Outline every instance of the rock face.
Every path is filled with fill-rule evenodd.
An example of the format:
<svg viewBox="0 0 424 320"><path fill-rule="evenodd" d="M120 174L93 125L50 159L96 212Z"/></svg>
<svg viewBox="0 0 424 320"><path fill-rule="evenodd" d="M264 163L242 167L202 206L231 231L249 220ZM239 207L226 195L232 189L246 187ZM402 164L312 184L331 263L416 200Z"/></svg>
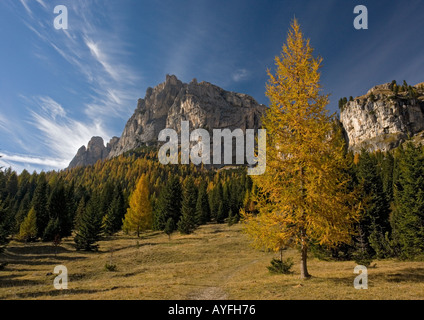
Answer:
<svg viewBox="0 0 424 320"><path fill-rule="evenodd" d="M132 149L145 145L152 145L157 143L159 132L165 128L170 128L180 132L182 120L190 122L190 130L201 128L208 130L224 128L234 129L239 128L245 130L246 128L257 129L260 125L260 119L266 107L257 103L252 97L244 94L229 92L207 82L198 83L194 78L189 84L183 83L174 76L167 75L165 82L152 89L148 88L144 99L139 99L137 107L133 115L127 123L119 141L112 149L108 158L112 158Z"/></svg>
<svg viewBox="0 0 424 320"><path fill-rule="evenodd" d="M138 147L148 145L157 145L159 133L163 128L171 128L180 133L181 121L189 121L191 130L202 128L207 130L228 128L232 130L239 128L243 130L248 129L258 129L260 125L260 119L266 108L264 105L259 104L251 97L245 94L226 91L208 82L198 82L194 79L188 84L182 82L172 75L167 75L165 81L154 88L148 88L144 99L139 99L134 113L128 121L120 138L113 138L105 148L101 138L94 136L86 148L82 146L68 168L93 164L100 159L113 158Z"/></svg>
<svg viewBox="0 0 424 320"><path fill-rule="evenodd" d="M391 150L403 142L409 137L412 137L424 130L424 92L422 84L417 85L411 88L416 92L412 95L406 91L395 95L389 84L384 84L373 88L365 95L348 102L343 108L340 113L340 120L345 130L349 148L355 152L359 152L363 148L372 151L380 150L385 151Z"/></svg>
<svg viewBox="0 0 424 320"><path fill-rule="evenodd" d="M87 149L84 145L79 149L76 155L70 163L68 168L73 168L81 166L85 166L95 164L98 160L102 160L106 159L110 152L112 148L120 139L114 136L110 141L105 148L103 138L99 137L92 137L87 146Z"/></svg>

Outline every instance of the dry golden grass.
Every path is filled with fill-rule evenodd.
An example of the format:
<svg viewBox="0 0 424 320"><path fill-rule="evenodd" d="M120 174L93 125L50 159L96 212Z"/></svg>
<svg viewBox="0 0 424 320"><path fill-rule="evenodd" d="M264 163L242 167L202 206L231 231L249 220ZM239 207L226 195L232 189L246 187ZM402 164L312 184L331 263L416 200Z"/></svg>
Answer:
<svg viewBox="0 0 424 320"><path fill-rule="evenodd" d="M266 268L274 254L256 251L248 246L249 240L242 233L239 225L229 227L225 225L207 225L200 228L192 235L183 236L175 233L170 240L163 233L151 232L144 235L141 239L120 234L110 239L100 242L100 249L98 253L77 252L74 248L72 238L66 239L59 248L56 257L52 245L48 243L39 243L25 244L12 241L0 259L9 263L4 270L0 272L0 299L178 299L378 299L424 299L424 264L420 262L401 262L393 260L376 261L377 267L368 269L369 290L356 290L353 286L353 280L357 275L353 273L355 262L328 262L310 258L309 269L314 278L302 282L299 278L297 251L286 251L285 256L292 256L296 262L291 275L271 275ZM62 264L67 267L69 275L69 290L56 290L53 286L53 280L56 276L53 272L55 266ZM117 271L108 271L104 268L106 263L116 264Z"/></svg>

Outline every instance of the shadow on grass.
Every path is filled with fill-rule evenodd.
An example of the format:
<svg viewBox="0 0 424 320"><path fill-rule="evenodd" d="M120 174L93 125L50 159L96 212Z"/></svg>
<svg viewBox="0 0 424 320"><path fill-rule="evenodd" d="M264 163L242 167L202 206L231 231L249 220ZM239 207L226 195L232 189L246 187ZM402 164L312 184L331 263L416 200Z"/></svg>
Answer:
<svg viewBox="0 0 424 320"><path fill-rule="evenodd" d="M7 251L9 254L20 255L20 256L25 255L39 255L44 254L44 255L48 254L55 255L55 253L59 254L64 253L68 253L72 251L60 246L56 247L44 244L30 244L32 245L22 246L11 246L7 247Z"/></svg>
<svg viewBox="0 0 424 320"><path fill-rule="evenodd" d="M394 273L390 273L383 275L380 274L379 276L384 276L385 279L389 282L393 282L397 283L402 282L424 282L424 268L406 268Z"/></svg>
<svg viewBox="0 0 424 320"><path fill-rule="evenodd" d="M103 291L105 290L83 289L72 289L60 290L52 289L52 290L45 292L30 292L20 293L16 294L17 297L22 299L29 298L51 297L58 297L63 296L63 297L71 295L86 294L93 294L98 293Z"/></svg>
<svg viewBox="0 0 424 320"><path fill-rule="evenodd" d="M108 248L106 246L98 253L108 253L112 252L114 253L125 250L130 249L139 249L146 246L155 246L159 244L160 243L155 243L151 242L153 243L142 243L125 246L116 248L112 247Z"/></svg>
<svg viewBox="0 0 424 320"><path fill-rule="evenodd" d="M376 281L384 281L392 283L409 282L413 282L417 283L420 282L424 282L424 268L405 268L394 272L383 272L372 274L368 273L368 279L369 283ZM330 281L337 285L348 286L352 286L354 280L357 275L352 273L352 276L339 277L317 278L312 278L321 281Z"/></svg>
<svg viewBox="0 0 424 320"><path fill-rule="evenodd" d="M45 284L45 281L26 279L19 279L17 278L23 276L21 275L11 274L13 275L0 276L0 288L14 287L25 286L25 287L30 286Z"/></svg>
<svg viewBox="0 0 424 320"><path fill-rule="evenodd" d="M39 255L31 257L9 257L7 261L9 265L5 268L11 268L13 265L13 269L19 271L25 271L26 269L22 269L16 268L16 265L31 266L51 265L52 264L58 265L59 264L63 264L67 262L86 259L86 257L79 256L75 257L57 256L58 257L47 255Z"/></svg>

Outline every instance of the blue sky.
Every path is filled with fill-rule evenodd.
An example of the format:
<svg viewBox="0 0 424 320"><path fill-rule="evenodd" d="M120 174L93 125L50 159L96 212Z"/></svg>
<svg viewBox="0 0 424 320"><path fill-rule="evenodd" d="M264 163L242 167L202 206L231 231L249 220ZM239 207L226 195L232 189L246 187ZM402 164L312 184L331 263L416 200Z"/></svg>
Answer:
<svg viewBox="0 0 424 320"><path fill-rule="evenodd" d="M414 84L424 81L424 0L353 1L347 0L304 1L250 0L97 0L0 0L0 156L0 166L21 170L56 170L65 168L81 145L86 145L92 135L102 136L107 141L113 136L120 136L127 121L136 107L137 99L144 97L146 89L164 81L166 74L174 74L186 83L194 79L213 83L227 90L247 93L263 104L269 103L264 93L267 80L266 69L274 67L274 57L280 53L292 19L297 18L306 37L310 38L315 54L323 56L322 81L324 92L331 94L330 110L337 111L337 102L340 97L361 95L374 85L389 82L394 79ZM368 8L368 30L357 30L353 27L354 7L360 3ZM56 5L65 5L68 10L68 30L55 30L53 22L56 16L53 11Z"/></svg>

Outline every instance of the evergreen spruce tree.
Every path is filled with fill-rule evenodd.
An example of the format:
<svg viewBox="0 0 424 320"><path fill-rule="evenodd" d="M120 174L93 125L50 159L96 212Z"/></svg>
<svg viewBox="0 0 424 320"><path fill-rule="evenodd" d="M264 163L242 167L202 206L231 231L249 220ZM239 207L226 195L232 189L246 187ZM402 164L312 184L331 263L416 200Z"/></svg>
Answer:
<svg viewBox="0 0 424 320"><path fill-rule="evenodd" d="M218 182L216 186L211 190L209 202L210 202L210 209L211 219L216 221L217 223L224 215L224 207L221 208L220 215L218 215L219 207L222 204L223 200L223 188L221 182Z"/></svg>
<svg viewBox="0 0 424 320"><path fill-rule="evenodd" d="M101 192L100 203L99 203L101 215L104 216L108 214L110 206L114 198L114 190L115 188L113 183L109 181L108 181Z"/></svg>
<svg viewBox="0 0 424 320"><path fill-rule="evenodd" d="M106 236L110 236L111 235L115 232L114 227L114 219L112 211L110 207L108 211L103 217L102 220L102 224L103 232Z"/></svg>
<svg viewBox="0 0 424 320"><path fill-rule="evenodd" d="M121 187L117 186L114 190L112 200L109 206L106 214L103 218L103 230L106 235L111 235L120 230L122 226L122 221L125 216L126 211L125 202Z"/></svg>
<svg viewBox="0 0 424 320"><path fill-rule="evenodd" d="M16 199L16 207L18 208L15 217L16 227L14 229L19 230L21 224L28 214L28 213L31 208L31 203L30 194L28 193L24 193L24 194L20 199ZM18 193L22 194L19 189Z"/></svg>
<svg viewBox="0 0 424 320"><path fill-rule="evenodd" d="M49 222L44 230L42 238L43 241L53 241L57 238L62 238L61 234L61 227L59 218L50 218Z"/></svg>
<svg viewBox="0 0 424 320"><path fill-rule="evenodd" d="M225 211L223 202L220 202L218 206L217 216L216 221L218 223L223 223L225 218Z"/></svg>
<svg viewBox="0 0 424 320"><path fill-rule="evenodd" d="M396 182L394 186L394 210L390 220L393 232L393 238L396 245L402 258L411 258L424 253L424 156L421 146L416 146L411 142L407 142L406 144L399 147L397 151L397 159L396 164L397 175Z"/></svg>
<svg viewBox="0 0 424 320"><path fill-rule="evenodd" d="M9 197L14 199L18 191L18 177L16 173L16 172L12 171L8 176L7 182L6 185L6 191Z"/></svg>
<svg viewBox="0 0 424 320"><path fill-rule="evenodd" d="M36 188L34 192L34 196L32 200L32 206L36 212L37 222L38 237L42 237L45 229L49 221L48 205L48 184L46 180L46 176L43 171L39 176Z"/></svg>
<svg viewBox="0 0 424 320"><path fill-rule="evenodd" d="M192 177L189 177L186 181L184 185L182 205L182 209L181 210L182 214L180 219L177 225L179 231L183 234L189 234L193 232L196 226L196 213L197 195L197 191Z"/></svg>
<svg viewBox="0 0 424 320"><path fill-rule="evenodd" d="M83 197L80 201L77 208L75 215L74 222L74 227L76 230L80 227L83 215L85 214L86 204L85 198Z"/></svg>
<svg viewBox="0 0 424 320"><path fill-rule="evenodd" d="M224 221L228 216L229 211L231 208L231 202L230 187L229 182L228 182L224 184L222 188L222 199L223 209L222 216L219 217L219 223L223 223Z"/></svg>
<svg viewBox="0 0 424 320"><path fill-rule="evenodd" d="M399 86L396 84L394 84L393 88L393 92L395 96L397 96L399 92Z"/></svg>
<svg viewBox="0 0 424 320"><path fill-rule="evenodd" d="M377 158L363 149L357 167L357 179L359 183L363 201L367 204L362 214L361 220L357 226L361 233L361 251L366 250L369 256L375 256L377 253L377 258L384 258L386 254L384 249L386 245L384 236L390 229L389 221L390 207L383 189L383 184L380 173L380 169L377 163Z"/></svg>
<svg viewBox="0 0 424 320"><path fill-rule="evenodd" d="M338 107L340 111L343 111L344 107L343 100L341 97L338 102Z"/></svg>
<svg viewBox="0 0 424 320"><path fill-rule="evenodd" d="M392 80L392 81L389 86L389 89L393 91L394 91L394 86L397 85L396 80Z"/></svg>
<svg viewBox="0 0 424 320"><path fill-rule="evenodd" d="M68 213L66 220L67 225L65 229L69 229L69 234L67 235L71 235L72 231L74 228L73 222L74 222L76 210L79 203L78 203L76 198L75 197L75 188L74 181L72 181L70 185L65 184L65 193L66 205Z"/></svg>
<svg viewBox="0 0 424 320"><path fill-rule="evenodd" d="M387 152L382 160L381 167L381 178L383 186L383 191L385 195L386 200L388 204L392 203L393 199L393 183L394 167L394 163L395 161L393 156L391 152Z"/></svg>
<svg viewBox="0 0 424 320"><path fill-rule="evenodd" d="M403 80L402 91L405 91L403 92L407 91L408 87L408 85L406 81L407 80Z"/></svg>
<svg viewBox="0 0 424 320"><path fill-rule="evenodd" d="M101 213L98 207L98 202L99 198L96 194L88 201L87 205L80 218L79 226L76 232L74 240L76 245L76 250L93 251L98 251L98 246L97 242L101 239L102 228L101 219Z"/></svg>
<svg viewBox="0 0 424 320"><path fill-rule="evenodd" d="M10 234L10 220L7 208L2 200L0 200L0 253L3 251L8 242L8 238Z"/></svg>
<svg viewBox="0 0 424 320"><path fill-rule="evenodd" d="M37 235L37 223L36 212L34 208L31 208L26 217L23 221L20 226L19 237L19 239L24 241L26 242L33 241L36 239Z"/></svg>
<svg viewBox="0 0 424 320"><path fill-rule="evenodd" d="M175 176L171 176L168 181L165 187L161 192L158 199L156 208L154 216L154 230L164 230L166 222L169 218L173 219L175 224L177 224L180 218L181 214L181 204L182 198L181 185L179 181L179 178Z"/></svg>
<svg viewBox="0 0 424 320"><path fill-rule="evenodd" d="M69 203L66 195L66 191L62 181L59 181L52 191L48 201L49 221L48 225L49 227L49 232L44 231L43 236L43 241L53 241L56 235L51 233L53 229L59 234L60 238L66 237L71 235L73 223L69 210ZM53 226L58 226L54 228Z"/></svg>
<svg viewBox="0 0 424 320"><path fill-rule="evenodd" d="M168 236L170 241L171 235L174 231L175 231L176 227L173 219L170 216L167 221L165 225L164 231Z"/></svg>
<svg viewBox="0 0 424 320"><path fill-rule="evenodd" d="M236 217L233 213L232 209L230 209L228 217L228 225L231 226L236 223L237 223L238 219Z"/></svg>
<svg viewBox="0 0 424 320"><path fill-rule="evenodd" d="M207 191L207 185L204 183L202 183L199 188L198 196L196 204L196 222L198 225L202 225L206 223L210 220L210 211L208 198Z"/></svg>

